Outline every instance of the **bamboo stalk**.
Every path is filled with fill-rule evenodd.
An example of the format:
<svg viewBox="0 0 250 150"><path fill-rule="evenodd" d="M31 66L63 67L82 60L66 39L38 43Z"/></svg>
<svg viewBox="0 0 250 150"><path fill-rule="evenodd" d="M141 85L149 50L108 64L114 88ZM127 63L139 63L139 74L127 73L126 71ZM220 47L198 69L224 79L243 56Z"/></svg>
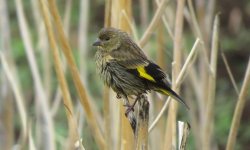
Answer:
<svg viewBox="0 0 250 150"><path fill-rule="evenodd" d="M238 98L232 122L228 139L227 141L226 150L233 150L236 142L236 138L240 124L240 122L243 110L246 102L247 96L249 94L250 80L250 57L248 63L248 64L245 75L242 87Z"/></svg>

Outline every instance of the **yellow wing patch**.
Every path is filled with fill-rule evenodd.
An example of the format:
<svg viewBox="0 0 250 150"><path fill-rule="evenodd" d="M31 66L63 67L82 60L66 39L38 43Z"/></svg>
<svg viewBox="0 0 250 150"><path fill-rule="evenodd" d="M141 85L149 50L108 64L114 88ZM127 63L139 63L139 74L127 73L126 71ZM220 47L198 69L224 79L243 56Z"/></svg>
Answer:
<svg viewBox="0 0 250 150"><path fill-rule="evenodd" d="M143 66L139 66L138 68L137 66L137 70L139 73L140 77L142 77L151 81L154 81L155 82L154 78L146 72L144 67Z"/></svg>

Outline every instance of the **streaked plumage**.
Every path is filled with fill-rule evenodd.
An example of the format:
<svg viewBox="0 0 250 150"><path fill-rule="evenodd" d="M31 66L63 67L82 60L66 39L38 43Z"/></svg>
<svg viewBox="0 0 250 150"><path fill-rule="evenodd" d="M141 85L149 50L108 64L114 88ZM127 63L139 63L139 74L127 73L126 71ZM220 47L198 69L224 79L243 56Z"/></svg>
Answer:
<svg viewBox="0 0 250 150"><path fill-rule="evenodd" d="M158 65L148 59L141 49L137 45L130 37L127 33L115 28L103 28L99 33L97 41L92 45L97 47L97 51L95 56L95 60L97 65L97 70L105 84L113 89L118 95L122 95L126 97L132 95L138 96L148 91L153 90L164 94L172 97L182 103L187 107L184 101L170 88L170 84L167 78L167 76Z"/></svg>

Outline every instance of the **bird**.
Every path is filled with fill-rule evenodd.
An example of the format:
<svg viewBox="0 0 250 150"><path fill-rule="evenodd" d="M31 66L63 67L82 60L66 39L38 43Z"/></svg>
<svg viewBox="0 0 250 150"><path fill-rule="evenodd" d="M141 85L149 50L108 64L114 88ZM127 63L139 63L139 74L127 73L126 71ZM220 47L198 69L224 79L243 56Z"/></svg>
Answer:
<svg viewBox="0 0 250 150"><path fill-rule="evenodd" d="M155 91L160 93L171 97L184 105L188 110L189 108L185 102L176 92L171 89L171 83L168 78L168 76L158 65L148 58L140 47L132 39L128 33L119 29L111 27L104 27L99 31L97 40L91 45L97 48L95 55L95 60L97 71L103 81L105 85L112 88L114 92L116 92L118 98L125 98L128 102L128 97L133 96L137 96L133 104L129 106L125 114L126 115L132 110L134 110L134 106L141 95L146 93L150 91Z"/></svg>

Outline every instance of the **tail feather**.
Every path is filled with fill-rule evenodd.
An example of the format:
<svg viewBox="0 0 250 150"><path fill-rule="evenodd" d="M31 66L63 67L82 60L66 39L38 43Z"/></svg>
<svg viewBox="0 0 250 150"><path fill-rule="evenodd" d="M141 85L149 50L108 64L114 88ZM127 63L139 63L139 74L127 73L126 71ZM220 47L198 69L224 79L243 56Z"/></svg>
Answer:
<svg viewBox="0 0 250 150"><path fill-rule="evenodd" d="M189 110L189 107L179 95L172 90L173 89L167 88L169 89L160 89L160 92L166 95L171 97L181 103Z"/></svg>

